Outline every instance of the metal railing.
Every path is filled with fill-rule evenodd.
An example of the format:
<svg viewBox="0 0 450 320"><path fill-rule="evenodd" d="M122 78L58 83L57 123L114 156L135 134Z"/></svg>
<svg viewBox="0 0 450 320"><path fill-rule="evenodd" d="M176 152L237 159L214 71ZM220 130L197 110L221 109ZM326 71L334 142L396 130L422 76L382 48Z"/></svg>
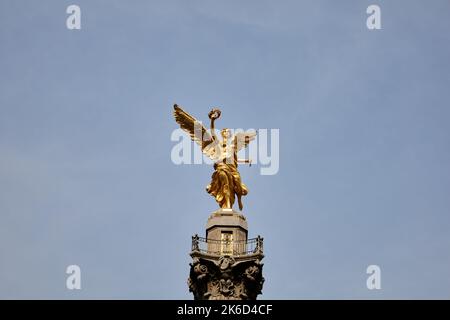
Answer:
<svg viewBox="0 0 450 320"><path fill-rule="evenodd" d="M225 255L232 256L241 256L255 254L263 254L263 238L259 236L256 238L245 240L217 240L204 238L197 235L192 236L192 252L199 252L212 255L225 256Z"/></svg>

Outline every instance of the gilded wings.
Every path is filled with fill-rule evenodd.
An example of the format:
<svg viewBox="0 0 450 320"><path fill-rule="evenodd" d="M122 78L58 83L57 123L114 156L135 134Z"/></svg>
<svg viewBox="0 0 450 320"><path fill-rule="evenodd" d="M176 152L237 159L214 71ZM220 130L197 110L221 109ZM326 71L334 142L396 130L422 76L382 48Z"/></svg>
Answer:
<svg viewBox="0 0 450 320"><path fill-rule="evenodd" d="M182 109L179 105L175 104L174 107L174 116L176 121L184 131L188 133L193 141L194 141L200 146L203 153L213 160L217 161L229 156L233 153L238 152L242 149L247 147L250 142L254 140L256 136L256 132L238 132L231 138L232 144L232 148L225 151L223 146L220 142L215 133L214 122L218 117L219 119L221 113L219 109L214 109L209 113L209 117L211 120L211 126L210 131L198 120Z"/></svg>
<svg viewBox="0 0 450 320"><path fill-rule="evenodd" d="M214 133L212 135L202 124L202 123L186 112L179 106L176 103L174 106L174 116L176 121L184 131L188 133L193 141L194 141L200 146L203 153L213 160L216 160L219 156L220 150L217 149L221 147Z"/></svg>

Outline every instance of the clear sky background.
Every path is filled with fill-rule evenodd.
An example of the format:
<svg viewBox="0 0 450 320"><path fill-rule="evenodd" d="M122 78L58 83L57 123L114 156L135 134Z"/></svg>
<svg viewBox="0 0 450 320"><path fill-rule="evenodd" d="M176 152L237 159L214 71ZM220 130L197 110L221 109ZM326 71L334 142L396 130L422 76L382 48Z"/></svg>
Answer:
<svg viewBox="0 0 450 320"><path fill-rule="evenodd" d="M258 166L240 166L242 177L251 192L243 199L251 237L261 234L265 239L264 299L377 298L450 298L450 32L450 2L446 0L355 1L260 1L32 1L0 0L0 298L88 298L191 299L186 282L189 270L191 234L203 234L207 216L217 208L216 201L203 190L210 180L213 167L205 165L174 165L170 159L172 131L177 128L172 116L172 106L175 102L203 121L212 106L222 107L218 128L280 128L280 170L276 176L262 176ZM66 290L66 266L77 263L82 269L82 291ZM74 32L66 29L66 7L72 3L82 7L82 29ZM371 4L381 5L382 30L371 31L366 28L366 7ZM366 289L366 268L373 263L381 266L382 290Z"/></svg>

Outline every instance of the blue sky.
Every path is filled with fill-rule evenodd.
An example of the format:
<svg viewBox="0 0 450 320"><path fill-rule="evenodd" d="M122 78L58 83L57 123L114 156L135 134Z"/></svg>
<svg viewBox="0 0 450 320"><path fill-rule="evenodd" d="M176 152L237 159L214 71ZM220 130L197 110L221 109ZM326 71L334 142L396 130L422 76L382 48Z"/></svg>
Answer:
<svg viewBox="0 0 450 320"><path fill-rule="evenodd" d="M221 106L222 114L218 127L280 129L280 171L274 176L260 176L258 166L241 166L241 174L251 193L243 199L251 236L262 235L265 239L265 257L263 299L450 298L450 125L450 63L450 2L445 0L425 1L132 1L0 1L0 298L77 298L192 299L186 285L191 234L203 233L207 217L218 206L204 190L213 169L206 165L173 165L169 155L174 144L169 137L177 126L172 117L172 104L178 103L195 116L206 121L211 106ZM82 269L82 291L66 290L66 266L77 263ZM66 6L76 3L82 10L82 30L71 31L66 28ZM371 31L366 28L366 7L372 3L381 6L382 30ZM365 268L372 264L381 266L382 290L367 290Z"/></svg>

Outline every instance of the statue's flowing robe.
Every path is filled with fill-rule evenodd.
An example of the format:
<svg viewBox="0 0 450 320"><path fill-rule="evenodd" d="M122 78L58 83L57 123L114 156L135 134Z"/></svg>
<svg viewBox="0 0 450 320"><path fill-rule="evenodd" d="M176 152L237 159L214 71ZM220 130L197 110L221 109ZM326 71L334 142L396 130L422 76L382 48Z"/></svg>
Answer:
<svg viewBox="0 0 450 320"><path fill-rule="evenodd" d="M214 197L221 208L231 208L235 201L235 194L238 196L240 209L242 210L242 205L240 198L248 193L247 187L241 181L240 173L237 170L237 163L228 163L224 162L216 163L214 166L215 171L212 176L211 184L207 186L206 190Z"/></svg>

